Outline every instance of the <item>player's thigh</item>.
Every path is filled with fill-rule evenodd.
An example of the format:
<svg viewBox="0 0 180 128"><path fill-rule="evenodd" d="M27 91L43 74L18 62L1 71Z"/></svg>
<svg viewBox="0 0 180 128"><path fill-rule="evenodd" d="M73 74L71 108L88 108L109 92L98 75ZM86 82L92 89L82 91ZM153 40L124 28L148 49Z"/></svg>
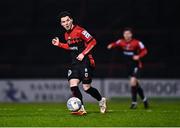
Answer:
<svg viewBox="0 0 180 128"><path fill-rule="evenodd" d="M79 85L80 81L79 79L75 79L75 77L73 80L73 78L69 80L69 83L70 87L74 87Z"/></svg>
<svg viewBox="0 0 180 128"><path fill-rule="evenodd" d="M131 76L130 78L130 82L129 80L131 86L136 86L137 84L137 78L135 76Z"/></svg>
<svg viewBox="0 0 180 128"><path fill-rule="evenodd" d="M86 91L91 87L91 84L83 84L83 88L85 92Z"/></svg>

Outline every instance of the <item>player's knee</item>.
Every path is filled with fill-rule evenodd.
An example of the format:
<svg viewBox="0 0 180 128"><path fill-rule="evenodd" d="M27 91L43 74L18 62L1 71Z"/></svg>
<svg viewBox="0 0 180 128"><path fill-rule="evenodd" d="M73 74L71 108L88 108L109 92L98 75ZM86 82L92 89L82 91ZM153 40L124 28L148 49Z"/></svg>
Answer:
<svg viewBox="0 0 180 128"><path fill-rule="evenodd" d="M74 87L79 85L78 84L70 84L70 87Z"/></svg>
<svg viewBox="0 0 180 128"><path fill-rule="evenodd" d="M83 88L85 92L86 91L92 86L89 84L83 84Z"/></svg>
<svg viewBox="0 0 180 128"><path fill-rule="evenodd" d="M130 85L132 86L136 86L137 84L137 79L135 77L131 77L130 80Z"/></svg>

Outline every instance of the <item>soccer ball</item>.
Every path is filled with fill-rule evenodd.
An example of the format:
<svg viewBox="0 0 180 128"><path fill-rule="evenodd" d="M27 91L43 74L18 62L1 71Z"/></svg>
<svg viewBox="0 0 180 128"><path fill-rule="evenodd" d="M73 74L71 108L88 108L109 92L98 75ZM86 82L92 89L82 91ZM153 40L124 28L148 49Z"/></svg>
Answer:
<svg viewBox="0 0 180 128"><path fill-rule="evenodd" d="M71 97L67 102L67 107L70 111L74 112L79 110L80 109L82 104L80 99L79 99L75 97Z"/></svg>

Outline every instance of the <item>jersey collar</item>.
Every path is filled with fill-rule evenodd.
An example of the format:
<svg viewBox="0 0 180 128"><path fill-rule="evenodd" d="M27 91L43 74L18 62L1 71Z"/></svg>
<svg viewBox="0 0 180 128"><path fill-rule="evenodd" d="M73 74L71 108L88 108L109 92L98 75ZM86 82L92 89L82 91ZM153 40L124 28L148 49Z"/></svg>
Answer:
<svg viewBox="0 0 180 128"><path fill-rule="evenodd" d="M127 41L124 39L125 42L128 43L132 42L134 39L132 38L131 40Z"/></svg>
<svg viewBox="0 0 180 128"><path fill-rule="evenodd" d="M77 25L74 25L72 29L66 32L69 34L74 30Z"/></svg>

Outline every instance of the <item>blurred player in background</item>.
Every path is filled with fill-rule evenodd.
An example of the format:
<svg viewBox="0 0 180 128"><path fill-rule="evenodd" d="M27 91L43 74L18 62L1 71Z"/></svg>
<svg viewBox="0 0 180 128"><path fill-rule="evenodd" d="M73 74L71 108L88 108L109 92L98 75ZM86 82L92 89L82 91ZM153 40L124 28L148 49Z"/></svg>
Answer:
<svg viewBox="0 0 180 128"><path fill-rule="evenodd" d="M73 19L70 13L65 11L66 12L61 12L58 18L59 21L62 27L66 30L65 37L66 43L61 43L58 37L56 37L52 40L52 44L58 47L63 49L68 50L71 55L71 58L72 62L70 67L68 71L68 79L71 90L73 95L81 100L83 104L83 100L82 95L79 89L78 85L82 82L84 91L89 94L96 99L99 103L100 111L101 113L105 113L106 109L106 99L103 97L101 95L97 89L91 86L93 71L95 67L95 62L91 53L92 50L96 44L96 40L83 28L77 25L73 24ZM86 109L85 111L84 105L82 105L81 109L77 112L73 112L73 114L82 115L86 114Z"/></svg>
<svg viewBox="0 0 180 128"><path fill-rule="evenodd" d="M130 107L131 109L135 109L137 106L137 95L138 93L140 97L143 101L145 109L146 108L148 108L148 102L146 97L145 97L143 89L141 87L137 78L139 73L139 71L142 67L142 64L141 59L147 54L147 50L143 43L140 41L134 38L133 37L133 30L130 28L125 28L123 32L123 38L118 40L115 42L110 43L107 47L107 49L118 48L120 48L122 51L125 58L128 71L128 73L130 77L130 82L132 99L132 103Z"/></svg>

